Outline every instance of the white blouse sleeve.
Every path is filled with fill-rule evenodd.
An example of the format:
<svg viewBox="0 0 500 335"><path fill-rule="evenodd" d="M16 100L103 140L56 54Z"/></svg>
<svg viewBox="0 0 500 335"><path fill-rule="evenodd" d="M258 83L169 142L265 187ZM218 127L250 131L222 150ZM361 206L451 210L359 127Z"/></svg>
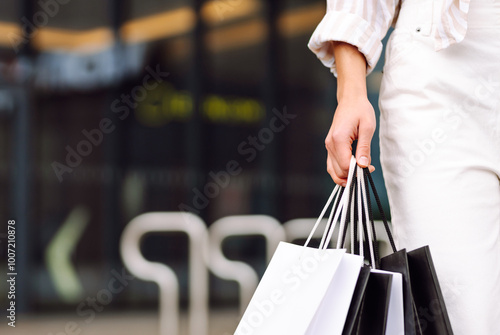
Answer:
<svg viewBox="0 0 500 335"><path fill-rule="evenodd" d="M330 68L332 73L337 76L334 56L333 53L332 41L342 41L356 46L361 53L365 56L367 63L367 75L373 70L379 59L383 48L382 41L395 17L397 9L400 0L327 0L327 13L315 30L308 44L309 49L314 52L321 61L326 67Z"/></svg>

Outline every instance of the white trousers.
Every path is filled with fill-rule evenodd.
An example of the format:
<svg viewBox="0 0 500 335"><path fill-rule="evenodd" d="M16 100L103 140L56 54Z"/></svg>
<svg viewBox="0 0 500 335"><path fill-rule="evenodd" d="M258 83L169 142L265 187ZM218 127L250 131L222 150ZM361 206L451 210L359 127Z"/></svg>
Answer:
<svg viewBox="0 0 500 335"><path fill-rule="evenodd" d="M431 35L435 21L441 18L433 17L433 6L441 5L441 1L405 0L396 28L389 40L380 97L380 133L381 161L390 204L395 236L399 248L413 249L426 245L430 247L455 335L500 335L500 46L500 0L471 0L468 22L469 27L464 41L439 52L435 52ZM426 321L432 322L432 310Z"/></svg>

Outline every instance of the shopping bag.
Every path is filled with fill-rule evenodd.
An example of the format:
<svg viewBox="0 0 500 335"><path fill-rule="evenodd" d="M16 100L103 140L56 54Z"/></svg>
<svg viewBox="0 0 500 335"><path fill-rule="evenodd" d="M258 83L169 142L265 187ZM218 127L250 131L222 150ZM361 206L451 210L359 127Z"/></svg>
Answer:
<svg viewBox="0 0 500 335"><path fill-rule="evenodd" d="M381 268L396 272L400 272L403 276L403 283L405 299L405 334L430 335L453 334L446 307L432 260L429 246L425 246L409 252L404 249L398 251L381 259Z"/></svg>
<svg viewBox="0 0 500 335"><path fill-rule="evenodd" d="M346 254L346 249L325 249L331 238L331 224L338 219L348 196L345 192L339 193L333 207L319 248L312 248L307 246L314 232L339 188L338 185L334 190L321 214L304 246L300 246L284 242L280 242L236 330L235 335L269 335L274 334L301 335L341 335L352 297L363 262L362 256Z"/></svg>
<svg viewBox="0 0 500 335"><path fill-rule="evenodd" d="M387 322L385 332L381 334L392 335L400 335L404 333L404 318L403 295L403 284L402 275L399 273L375 269L371 271L371 274L383 274L387 276L391 276L391 283L389 301L387 316ZM376 334L373 332L369 334Z"/></svg>
<svg viewBox="0 0 500 335"><path fill-rule="evenodd" d="M371 272L370 274L363 300L362 308L358 317L356 330L350 334L363 335L384 335L386 331L388 319L392 282L392 275L383 273Z"/></svg>
<svg viewBox="0 0 500 335"><path fill-rule="evenodd" d="M375 240L375 232L373 228L368 226L369 218L369 209L363 171L357 167L357 173L354 179L358 190L350 193L351 199L348 207L353 210L348 212L351 217L351 237L352 243L351 248L360 254L364 253L363 241L366 240L368 245L368 261L372 268L370 271L362 270L358 279L358 283L352 300L349 314L345 324L343 335L402 335L404 330L403 283L403 279L400 273L385 271L378 269L378 255ZM343 235L345 235L345 229L348 219L346 218ZM353 247L358 244L358 248Z"/></svg>
<svg viewBox="0 0 500 335"><path fill-rule="evenodd" d="M358 280L358 285L359 291L355 290L351 303L350 310L344 326L343 335L401 335L404 331L404 316L403 301L402 278L402 274L374 269L370 270L368 267L361 271Z"/></svg>
<svg viewBox="0 0 500 335"><path fill-rule="evenodd" d="M409 269L411 277L411 286L421 331L422 335L442 335L453 334L453 332L446 308L442 293L433 263L429 246L425 246L409 252L408 253ZM430 317L428 313L433 313Z"/></svg>
<svg viewBox="0 0 500 335"><path fill-rule="evenodd" d="M345 254L345 250L329 249L324 250L300 246L284 242L281 242L274 254L236 330L235 335L253 335L280 334L305 335L310 326L329 288ZM361 263L358 267L358 273L360 268Z"/></svg>
<svg viewBox="0 0 500 335"><path fill-rule="evenodd" d="M346 254L344 256L319 308L308 329L307 334L311 334L318 335L323 334L327 335L334 334L342 334L352 297L363 262L362 256Z"/></svg>
<svg viewBox="0 0 500 335"><path fill-rule="evenodd" d="M433 262L429 246L425 246L408 252L404 249L397 251L393 238L392 233L389 227L381 205L380 200L373 181L368 169L364 169L364 176L366 188L370 185L381 214L385 229L394 253L385 257L380 260L381 268L384 269L401 273L403 277L403 282L405 321L405 335L452 335L453 332ZM428 310L434 314L429 318ZM369 220L373 220L372 216Z"/></svg>
<svg viewBox="0 0 500 335"><path fill-rule="evenodd" d="M405 310L405 335L412 335L421 334L421 331L417 333L417 329L421 329L419 319L417 318L415 302L413 296L410 280L410 274L408 256L405 248L380 259L380 268L390 271L401 273L403 278L404 312Z"/></svg>
<svg viewBox="0 0 500 335"><path fill-rule="evenodd" d="M381 259L381 268L402 273L404 280L405 308L406 317L405 322L405 334L430 335L453 334L446 307L432 260L429 246L425 246L409 252L404 249L398 251Z"/></svg>
<svg viewBox="0 0 500 335"><path fill-rule="evenodd" d="M361 310L363 306L363 301L368 283L370 275L370 267L365 266L362 267L358 277L357 283L352 297L350 306L343 330L342 335L346 335L357 334L359 327L359 317Z"/></svg>

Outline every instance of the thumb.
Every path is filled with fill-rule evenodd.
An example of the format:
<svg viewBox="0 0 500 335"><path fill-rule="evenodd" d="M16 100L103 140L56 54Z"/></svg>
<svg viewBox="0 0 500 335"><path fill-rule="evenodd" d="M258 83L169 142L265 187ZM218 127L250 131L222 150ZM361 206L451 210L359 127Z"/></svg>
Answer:
<svg viewBox="0 0 500 335"><path fill-rule="evenodd" d="M371 157L370 152L371 142L373 135L373 130L365 128L364 129L360 127L356 150L356 160L358 165L363 168L369 166L371 162Z"/></svg>

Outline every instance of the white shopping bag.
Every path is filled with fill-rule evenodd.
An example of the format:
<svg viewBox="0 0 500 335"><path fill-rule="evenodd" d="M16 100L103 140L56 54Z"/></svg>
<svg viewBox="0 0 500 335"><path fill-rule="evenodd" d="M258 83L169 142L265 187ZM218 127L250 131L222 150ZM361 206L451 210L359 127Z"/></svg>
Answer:
<svg viewBox="0 0 500 335"><path fill-rule="evenodd" d="M235 335L341 335L348 312L352 297L363 261L363 256L347 254L345 249L327 249L337 221L341 213L346 210L349 198L349 186L352 181L352 176L350 172L347 183L346 191L337 193L339 185L335 188L312 230L304 246L300 246L284 242L280 243L236 330ZM333 198L337 194L319 248L311 248L307 246ZM350 165L350 171L354 171L356 164L353 158Z"/></svg>
<svg viewBox="0 0 500 335"><path fill-rule="evenodd" d="M236 330L235 335L272 335L285 334L290 335L327 334L341 334L362 261L360 256L346 254L345 249L317 249L281 242L278 247L267 269ZM339 316L339 333L317 331L323 324L314 318L318 314L336 313L338 309L343 316ZM347 287L340 287L345 281L349 281ZM316 324L311 326L314 319Z"/></svg>
<svg viewBox="0 0 500 335"><path fill-rule="evenodd" d="M331 335L342 334L345 322L349 309L351 301L363 261L363 257L346 253L343 257L340 264L317 312L306 334L315 335Z"/></svg>

